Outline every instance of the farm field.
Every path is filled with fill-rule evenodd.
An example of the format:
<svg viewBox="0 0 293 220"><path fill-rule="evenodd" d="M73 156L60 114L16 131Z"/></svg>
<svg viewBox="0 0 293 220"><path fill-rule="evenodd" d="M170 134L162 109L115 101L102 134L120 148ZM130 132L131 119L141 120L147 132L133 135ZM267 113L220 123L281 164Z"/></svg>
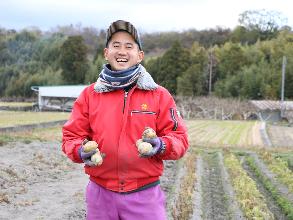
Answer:
<svg viewBox="0 0 293 220"><path fill-rule="evenodd" d="M0 107L32 107L33 105L33 103L31 102L0 102Z"/></svg>
<svg viewBox="0 0 293 220"><path fill-rule="evenodd" d="M67 120L69 116L69 113L59 112L33 112L13 111L0 111L0 127L7 127L20 125L31 124L46 122L62 120Z"/></svg>
<svg viewBox="0 0 293 220"><path fill-rule="evenodd" d="M161 180L161 185L166 194L167 203L168 219L172 220L203 219L293 219L293 141L291 137L293 128L283 126L282 139L275 135L275 130L281 130L278 126L267 125L268 135L274 145L266 146L262 140L260 129L261 124L257 121L229 121L189 120L187 124L190 141L190 147L185 157L177 161L165 161L165 170ZM83 173L81 164L74 164L65 157L61 151L61 126L45 128L7 134L0 134L0 199L0 219L85 219L85 212L84 191L89 178ZM278 144L281 141L288 144Z"/></svg>

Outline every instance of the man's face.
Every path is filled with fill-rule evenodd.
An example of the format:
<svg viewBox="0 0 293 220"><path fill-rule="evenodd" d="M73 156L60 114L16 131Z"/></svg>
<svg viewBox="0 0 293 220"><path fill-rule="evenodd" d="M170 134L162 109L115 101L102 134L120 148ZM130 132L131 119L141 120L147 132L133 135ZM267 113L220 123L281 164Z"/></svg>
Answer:
<svg viewBox="0 0 293 220"><path fill-rule="evenodd" d="M112 36L107 48L104 49L104 54L105 58L109 63L111 67L112 70L116 71L128 69L128 68L133 66L139 63L143 60L144 56L144 55L143 51L140 51L138 46L131 35L127 32L119 31Z"/></svg>

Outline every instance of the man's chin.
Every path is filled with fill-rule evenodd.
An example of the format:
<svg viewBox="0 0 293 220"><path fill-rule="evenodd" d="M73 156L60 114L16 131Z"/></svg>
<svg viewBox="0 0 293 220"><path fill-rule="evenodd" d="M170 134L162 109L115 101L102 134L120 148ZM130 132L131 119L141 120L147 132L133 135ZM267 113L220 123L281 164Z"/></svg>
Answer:
<svg viewBox="0 0 293 220"><path fill-rule="evenodd" d="M116 71L120 71L128 69L130 66L127 64L119 64L114 66L115 70Z"/></svg>

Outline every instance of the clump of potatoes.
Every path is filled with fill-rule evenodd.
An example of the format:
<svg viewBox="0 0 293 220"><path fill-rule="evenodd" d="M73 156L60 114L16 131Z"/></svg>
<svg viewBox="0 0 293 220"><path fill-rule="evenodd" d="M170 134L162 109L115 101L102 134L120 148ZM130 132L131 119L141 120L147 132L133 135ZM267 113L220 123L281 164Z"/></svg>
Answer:
<svg viewBox="0 0 293 220"><path fill-rule="evenodd" d="M88 141L87 143L83 145L84 151L85 152L87 153L88 152L95 150L96 152L95 154L91 156L91 160L94 164L94 165L98 166L102 164L103 162L103 156L100 152L98 148L98 144L94 141Z"/></svg>
<svg viewBox="0 0 293 220"><path fill-rule="evenodd" d="M140 154L140 155L144 155L150 153L153 149L152 145L149 143L143 141L143 139L148 138L155 138L157 137L156 133L152 128L146 127L142 135L142 139L137 140L136 145Z"/></svg>

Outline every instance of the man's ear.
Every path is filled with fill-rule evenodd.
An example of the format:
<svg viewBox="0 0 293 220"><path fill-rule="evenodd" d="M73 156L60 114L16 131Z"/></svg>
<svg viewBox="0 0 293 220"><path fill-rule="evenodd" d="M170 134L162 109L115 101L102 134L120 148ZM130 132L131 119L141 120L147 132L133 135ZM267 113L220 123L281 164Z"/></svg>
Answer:
<svg viewBox="0 0 293 220"><path fill-rule="evenodd" d="M144 58L144 52L143 51L139 51L138 58L138 63L142 62L142 61Z"/></svg>
<svg viewBox="0 0 293 220"><path fill-rule="evenodd" d="M104 48L104 56L105 60L108 60L108 48Z"/></svg>

